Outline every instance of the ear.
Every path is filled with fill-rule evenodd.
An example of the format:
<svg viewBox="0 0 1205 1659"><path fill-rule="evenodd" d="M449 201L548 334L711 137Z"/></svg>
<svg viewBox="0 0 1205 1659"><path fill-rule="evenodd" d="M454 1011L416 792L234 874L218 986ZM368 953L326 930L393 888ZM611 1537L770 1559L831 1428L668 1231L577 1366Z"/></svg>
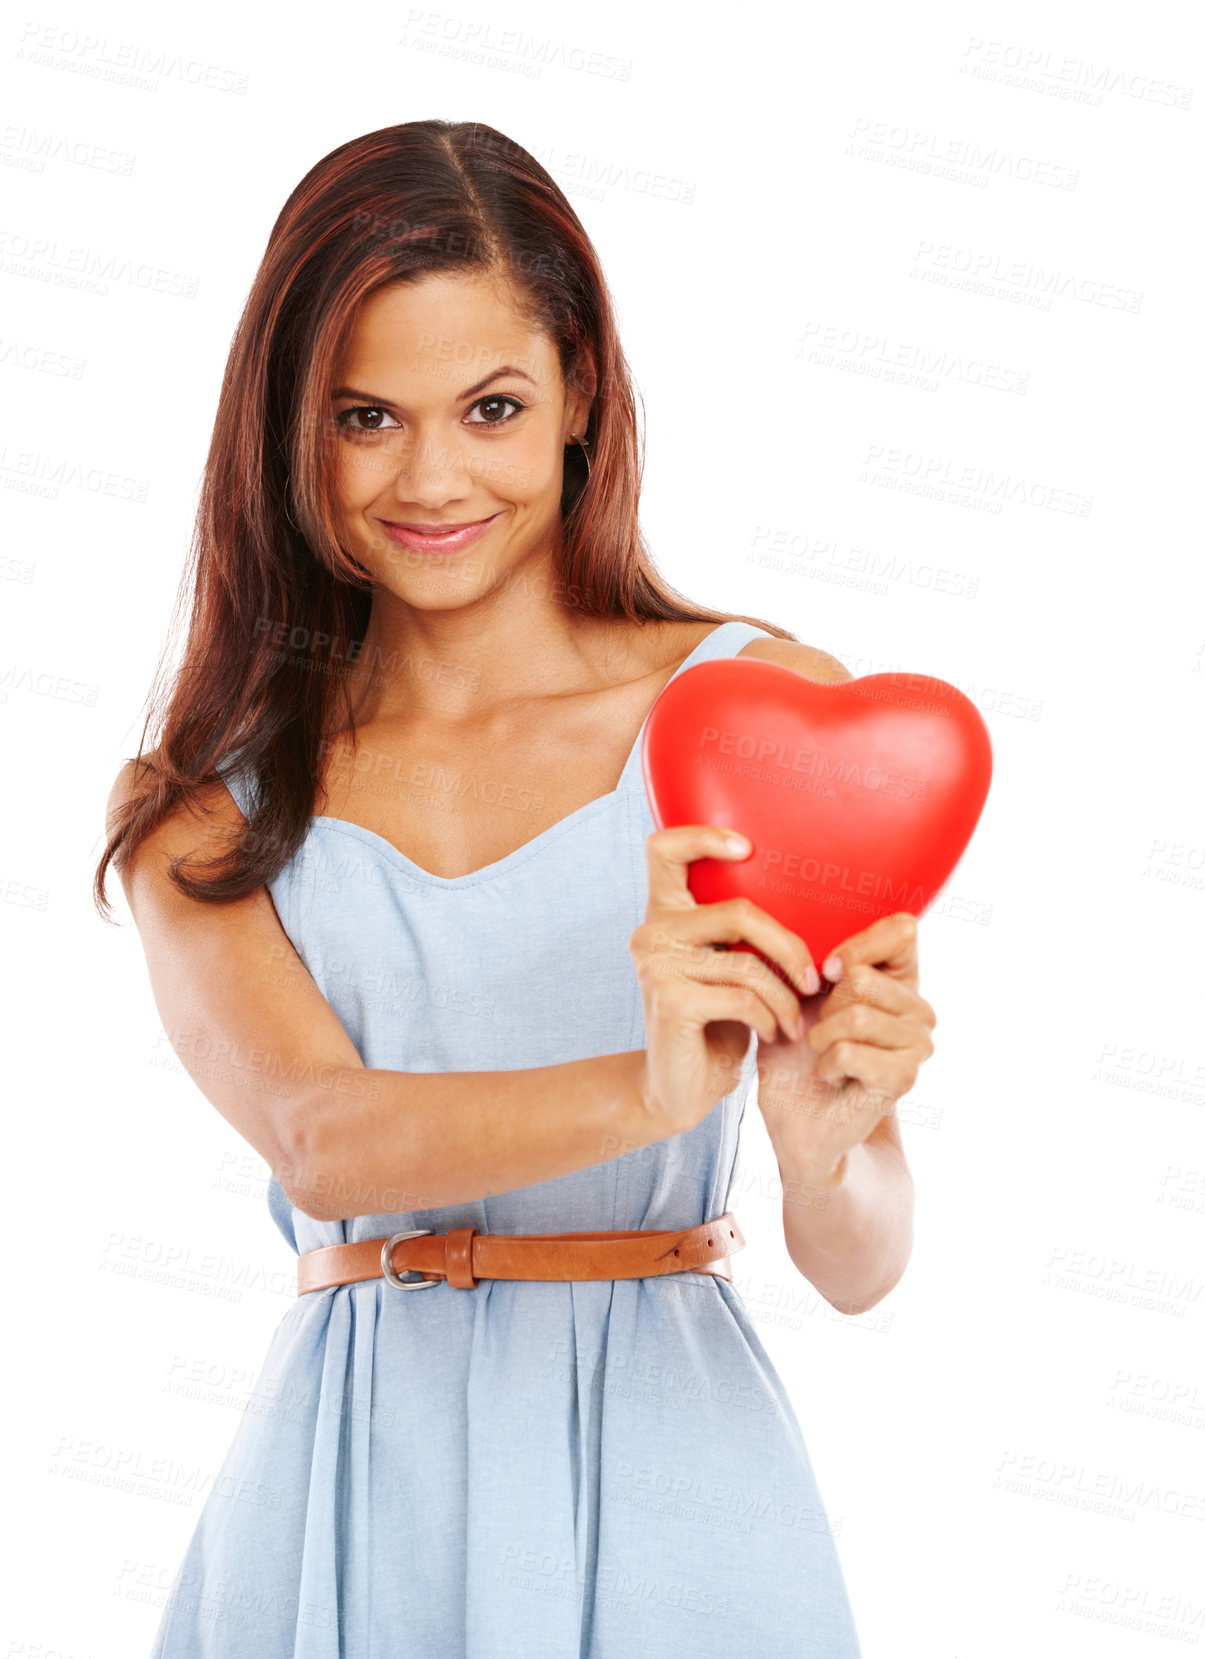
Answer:
<svg viewBox="0 0 1205 1659"><path fill-rule="evenodd" d="M588 343L582 344L565 377L566 401L566 442L571 432L581 437L585 435L597 389L597 370L592 349Z"/></svg>

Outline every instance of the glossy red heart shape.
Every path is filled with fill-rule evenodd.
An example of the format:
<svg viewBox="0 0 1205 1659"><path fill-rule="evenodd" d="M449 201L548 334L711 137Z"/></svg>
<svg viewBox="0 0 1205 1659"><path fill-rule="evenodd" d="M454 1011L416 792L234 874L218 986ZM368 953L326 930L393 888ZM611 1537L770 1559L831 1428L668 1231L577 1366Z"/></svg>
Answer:
<svg viewBox="0 0 1205 1659"><path fill-rule="evenodd" d="M671 679L650 709L642 744L643 778L656 827L703 823L738 830L751 840L754 852L745 860L699 859L688 867L688 886L700 905L746 895L803 939L819 969L832 948L880 917L903 910L920 917L953 872L978 822L992 778L992 750L986 725L970 699L944 681L913 673L881 673L834 683L813 681L791 669L764 660L734 657L699 663ZM777 966L752 945L733 945L756 954L784 978Z"/></svg>

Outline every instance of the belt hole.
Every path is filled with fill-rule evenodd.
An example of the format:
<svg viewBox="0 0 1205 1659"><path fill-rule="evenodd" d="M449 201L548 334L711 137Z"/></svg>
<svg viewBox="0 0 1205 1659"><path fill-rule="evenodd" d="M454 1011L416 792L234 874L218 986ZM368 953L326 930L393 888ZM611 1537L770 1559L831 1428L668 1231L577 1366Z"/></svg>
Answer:
<svg viewBox="0 0 1205 1659"><path fill-rule="evenodd" d="M680 1254L680 1250L676 1247L675 1247L673 1252L676 1256Z"/></svg>

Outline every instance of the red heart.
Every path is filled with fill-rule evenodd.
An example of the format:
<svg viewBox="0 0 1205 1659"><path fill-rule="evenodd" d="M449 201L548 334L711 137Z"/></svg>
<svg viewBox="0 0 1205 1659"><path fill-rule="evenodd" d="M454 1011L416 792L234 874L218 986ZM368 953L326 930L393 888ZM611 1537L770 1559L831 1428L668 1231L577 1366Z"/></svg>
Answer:
<svg viewBox="0 0 1205 1659"><path fill-rule="evenodd" d="M645 787L656 827L707 823L741 831L754 845L746 860L699 859L688 866L688 888L701 905L745 894L804 940L818 968L835 945L880 917L904 910L920 916L952 873L978 822L991 782L992 752L986 725L969 698L944 681L916 674L881 673L836 683L816 682L784 666L758 659L725 658L694 665L669 681L649 711L641 750ZM733 945L751 951L781 974L777 966L751 945Z"/></svg>

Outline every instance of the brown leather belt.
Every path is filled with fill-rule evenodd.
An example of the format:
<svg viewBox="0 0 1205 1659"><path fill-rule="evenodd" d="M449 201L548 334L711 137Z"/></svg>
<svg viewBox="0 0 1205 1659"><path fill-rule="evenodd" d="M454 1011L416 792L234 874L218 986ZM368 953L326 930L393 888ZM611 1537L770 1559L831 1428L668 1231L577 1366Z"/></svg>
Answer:
<svg viewBox="0 0 1205 1659"><path fill-rule="evenodd" d="M685 1230L648 1230L530 1234L485 1234L470 1226L437 1233L425 1229L307 1251L298 1256L298 1294L383 1276L402 1290L420 1290L444 1282L457 1288L473 1288L480 1278L535 1280L600 1280L645 1277L686 1271L711 1273L732 1281L728 1258L746 1244L732 1211L713 1220ZM424 1275L411 1281L397 1276L408 1271Z"/></svg>

